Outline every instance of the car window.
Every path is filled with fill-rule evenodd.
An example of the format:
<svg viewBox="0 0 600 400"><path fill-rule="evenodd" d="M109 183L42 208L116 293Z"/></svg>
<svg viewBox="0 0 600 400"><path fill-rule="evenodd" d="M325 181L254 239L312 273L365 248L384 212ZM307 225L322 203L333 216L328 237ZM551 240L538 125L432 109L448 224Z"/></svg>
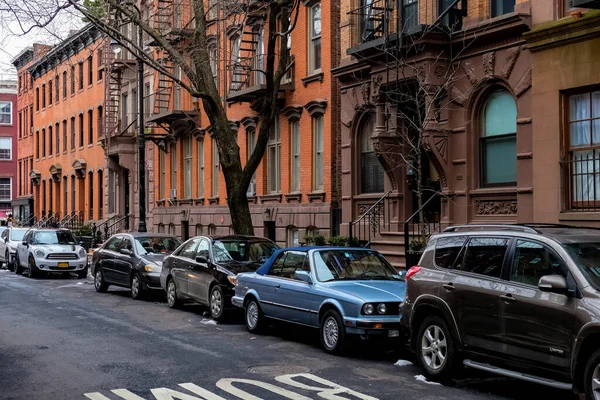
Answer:
<svg viewBox="0 0 600 400"><path fill-rule="evenodd" d="M169 254L176 250L181 244L181 242L179 239L171 237L153 236L145 236L143 237L135 237L134 241L137 253L141 255L152 254Z"/></svg>
<svg viewBox="0 0 600 400"><path fill-rule="evenodd" d="M580 242L578 243L569 243L563 245L578 268L584 275L588 281L596 290L600 290L600 242Z"/></svg>
<svg viewBox="0 0 600 400"><path fill-rule="evenodd" d="M5 240L7 238L8 232L7 230L3 230L1 235L0 236L1 239Z"/></svg>
<svg viewBox="0 0 600 400"><path fill-rule="evenodd" d="M468 244L464 259L460 267L461 271L475 273L491 277L499 278L502 272L502 268L508 245L510 239L502 238L472 238Z"/></svg>
<svg viewBox="0 0 600 400"><path fill-rule="evenodd" d="M181 257L193 260L195 259L196 250L200 241L200 239L191 239L181 248L178 254Z"/></svg>
<svg viewBox="0 0 600 400"><path fill-rule="evenodd" d="M459 254L467 239L465 236L453 236L451 237L446 237L438 239L436 244L434 258L436 266L442 268L452 268Z"/></svg>
<svg viewBox="0 0 600 400"><path fill-rule="evenodd" d="M279 276L277 277L283 276L284 261L286 257L287 253L288 252L282 252L284 253L280 254L274 262L269 270L269 274L267 275L274 276Z"/></svg>
<svg viewBox="0 0 600 400"><path fill-rule="evenodd" d="M48 244L71 245L76 243L74 238L70 231L38 231L33 234L31 242L33 244L43 245Z"/></svg>
<svg viewBox="0 0 600 400"><path fill-rule="evenodd" d="M22 241L27 242L28 242L30 237L31 237L31 232L29 231L27 231L22 240Z"/></svg>
<svg viewBox="0 0 600 400"><path fill-rule="evenodd" d="M122 248L126 249L130 251L133 251L133 242L131 238L127 237L125 237L123 243Z"/></svg>
<svg viewBox="0 0 600 400"><path fill-rule="evenodd" d="M322 282L338 280L402 280L401 276L397 272L381 254L375 251L366 249L362 250L355 249L351 250L329 249L331 250L322 250L314 252L314 267L318 280Z"/></svg>
<svg viewBox="0 0 600 400"><path fill-rule="evenodd" d="M518 240L516 246L512 266L511 277L511 281L537 286L541 277L548 275L560 275L567 278L567 270L564 264L552 250L540 243L526 240Z"/></svg>
<svg viewBox="0 0 600 400"><path fill-rule="evenodd" d="M208 260L210 259L209 252L209 247L210 249L209 242L205 239L204 239L200 241L195 257L203 257Z"/></svg>
<svg viewBox="0 0 600 400"><path fill-rule="evenodd" d="M22 241L25 234L27 231L26 229L20 229L16 228L18 229L11 229L10 234L10 239L14 241Z"/></svg>
<svg viewBox="0 0 600 400"><path fill-rule="evenodd" d="M117 236L110 239L109 240L105 247L105 250L118 252L120 249L120 245L122 241L123 238L121 236Z"/></svg>
<svg viewBox="0 0 600 400"><path fill-rule="evenodd" d="M301 252L291 251L292 252L287 252L287 256L286 256L281 269L280 276L291 279L294 279L294 275L296 270L303 271L310 271L310 269L307 260L307 255L305 252Z"/></svg>

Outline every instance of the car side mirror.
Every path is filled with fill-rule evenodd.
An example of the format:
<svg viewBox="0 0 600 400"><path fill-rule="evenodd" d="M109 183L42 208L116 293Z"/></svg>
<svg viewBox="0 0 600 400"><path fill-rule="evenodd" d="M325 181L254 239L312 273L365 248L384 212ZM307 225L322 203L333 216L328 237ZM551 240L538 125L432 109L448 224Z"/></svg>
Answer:
<svg viewBox="0 0 600 400"><path fill-rule="evenodd" d="M202 256L197 256L196 258L196 262L202 264L208 264L208 262L207 258L206 258Z"/></svg>
<svg viewBox="0 0 600 400"><path fill-rule="evenodd" d="M312 279L310 273L306 271L302 270L296 270L294 274L294 279L297 280L311 284L312 284Z"/></svg>
<svg viewBox="0 0 600 400"><path fill-rule="evenodd" d="M132 254L130 250L126 249L122 249L121 248L120 253L126 255L130 255Z"/></svg>
<svg viewBox="0 0 600 400"><path fill-rule="evenodd" d="M28 242L26 241L22 241L22 245L25 245L23 246L28 247Z"/></svg>
<svg viewBox="0 0 600 400"><path fill-rule="evenodd" d="M538 287L541 291L562 294L566 294L568 287L566 279L562 276L558 275L548 275L540 278L538 285Z"/></svg>

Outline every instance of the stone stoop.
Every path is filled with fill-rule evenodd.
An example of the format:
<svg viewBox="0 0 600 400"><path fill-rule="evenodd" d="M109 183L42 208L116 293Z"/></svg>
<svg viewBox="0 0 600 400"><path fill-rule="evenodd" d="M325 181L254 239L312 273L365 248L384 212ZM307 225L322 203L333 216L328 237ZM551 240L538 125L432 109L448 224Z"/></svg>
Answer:
<svg viewBox="0 0 600 400"><path fill-rule="evenodd" d="M401 232L381 232L379 236L371 242L370 248L379 251L397 270L405 270L406 266L404 242L404 234Z"/></svg>

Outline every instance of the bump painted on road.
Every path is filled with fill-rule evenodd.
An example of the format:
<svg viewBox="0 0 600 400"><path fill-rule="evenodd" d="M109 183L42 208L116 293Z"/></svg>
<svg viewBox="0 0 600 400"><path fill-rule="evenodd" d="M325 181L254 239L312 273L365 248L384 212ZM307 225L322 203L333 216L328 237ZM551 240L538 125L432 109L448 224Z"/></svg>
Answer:
<svg viewBox="0 0 600 400"><path fill-rule="evenodd" d="M311 371L311 369L306 367L299 366L293 365L264 365L262 366L252 366L248 368L248 372L270 376L271 375L275 376L282 374L293 374L306 373Z"/></svg>

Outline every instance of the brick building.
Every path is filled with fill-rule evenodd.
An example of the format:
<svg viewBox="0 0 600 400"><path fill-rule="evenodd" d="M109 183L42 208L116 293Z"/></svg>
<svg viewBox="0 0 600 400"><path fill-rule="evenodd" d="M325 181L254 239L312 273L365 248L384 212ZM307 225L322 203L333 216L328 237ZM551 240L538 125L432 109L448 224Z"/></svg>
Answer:
<svg viewBox="0 0 600 400"><path fill-rule="evenodd" d="M26 68L34 80L29 85L27 96L33 103L33 123L28 140L32 149L33 166L26 174L33 185L34 213L37 219L50 219L58 221L75 218L80 221L101 220L104 214L104 178L105 162L104 151L99 140L102 133L104 92L104 75L100 68L103 40L100 31L89 25L48 50L42 57L37 58Z"/></svg>
<svg viewBox="0 0 600 400"><path fill-rule="evenodd" d="M17 134L18 127L17 110L17 80L0 80L0 219L5 217L12 212L11 202L17 193Z"/></svg>
<svg viewBox="0 0 600 400"><path fill-rule="evenodd" d="M339 173L337 163L339 121L337 81L328 72L338 63L337 30L339 14L337 2L308 1L301 3L296 26L287 40L293 63L282 85L282 112L273 130L266 154L247 193L256 234L269 237L281 244L303 243L305 234L316 232L328 236L336 232L338 223L339 188L335 178ZM158 77L154 98L154 115L149 119L156 124L169 125L171 133L165 138L166 151L155 148L154 189L155 195L154 222L155 230L173 233L185 237L201 234L226 234L231 232L231 221L226 202L225 182L219 167L218 154L211 136L207 118L187 93L167 79ZM264 16L254 14L250 22L242 27L224 22L209 25L209 51L213 56L211 62L221 95L226 103L228 117L237 133L242 160L246 160L253 148L259 122L252 108L264 93L264 79L260 72L237 69L241 59L248 60L257 70L263 65L266 42L264 30ZM177 37L177 27L188 26L184 14L176 4L168 19L173 26L164 29ZM218 13L220 2L215 2L214 12Z"/></svg>
<svg viewBox="0 0 600 400"><path fill-rule="evenodd" d="M398 267L404 266L406 252L418 250L422 237L449 224L534 221L532 153L532 125L531 56L522 35L530 29L532 14L531 3L527 1L498 1L478 0L467 2L420 0L402 2L402 9L398 10L396 0L341 0L341 60L334 73L341 83L342 199L343 220L342 231L353 235L379 249ZM418 197L419 180L422 187L421 208ZM420 155L421 169L413 168ZM419 154L412 149L420 139Z"/></svg>

